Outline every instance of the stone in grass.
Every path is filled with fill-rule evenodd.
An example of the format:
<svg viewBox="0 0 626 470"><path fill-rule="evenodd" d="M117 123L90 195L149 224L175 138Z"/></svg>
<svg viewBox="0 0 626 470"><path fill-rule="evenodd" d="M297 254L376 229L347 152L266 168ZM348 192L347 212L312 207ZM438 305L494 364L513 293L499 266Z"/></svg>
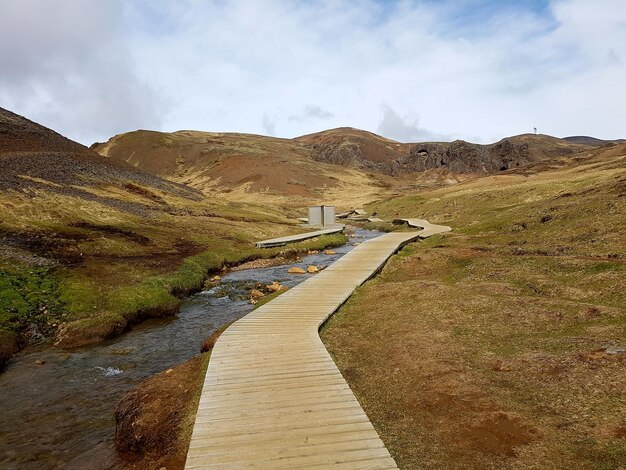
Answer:
<svg viewBox="0 0 626 470"><path fill-rule="evenodd" d="M310 273L315 273L319 272L319 271L318 267L314 265L310 265L309 267L308 265L307 272Z"/></svg>
<svg viewBox="0 0 626 470"><path fill-rule="evenodd" d="M293 274L305 274L306 272L305 270L299 267L291 267L288 271L288 273Z"/></svg>
<svg viewBox="0 0 626 470"><path fill-rule="evenodd" d="M214 276L210 279L206 280L204 284L204 287L208 289L216 286L220 284L221 280L221 276L217 275L215 276Z"/></svg>
<svg viewBox="0 0 626 470"><path fill-rule="evenodd" d="M626 354L626 348L624 347L613 346L605 348L606 353L612 355Z"/></svg>

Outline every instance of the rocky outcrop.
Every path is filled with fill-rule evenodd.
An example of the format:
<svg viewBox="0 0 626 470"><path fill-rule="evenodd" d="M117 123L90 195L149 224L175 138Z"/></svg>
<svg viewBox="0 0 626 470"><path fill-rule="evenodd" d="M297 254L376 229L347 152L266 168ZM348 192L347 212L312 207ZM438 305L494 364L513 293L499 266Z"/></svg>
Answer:
<svg viewBox="0 0 626 470"><path fill-rule="evenodd" d="M400 143L367 132L349 128L340 128L297 138L311 147L313 158L318 161L357 168L362 170L394 175L422 172L433 169L444 169L457 174L471 173L480 174L491 174L523 166L533 162L575 154L590 147L577 142L572 142L548 136L527 134L511 137L492 144L476 144L460 140L446 142Z"/></svg>
<svg viewBox="0 0 626 470"><path fill-rule="evenodd" d="M488 145L475 144L460 140L449 143L433 143L415 144L411 149L409 157L397 162L398 166L394 170L398 172L417 172L435 168L445 168L455 173L490 173L502 171L524 165L534 160L529 153L529 145L524 142L515 143L507 138L494 144Z"/></svg>

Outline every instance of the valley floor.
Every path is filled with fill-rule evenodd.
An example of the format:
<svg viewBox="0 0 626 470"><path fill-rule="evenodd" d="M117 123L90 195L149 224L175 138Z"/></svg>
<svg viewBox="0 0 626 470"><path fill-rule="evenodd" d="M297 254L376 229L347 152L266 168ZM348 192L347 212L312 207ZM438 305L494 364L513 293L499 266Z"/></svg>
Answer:
<svg viewBox="0 0 626 470"><path fill-rule="evenodd" d="M626 169L623 157L596 162L584 169L563 169L543 175L489 178L432 192L390 200L374 205L381 216L421 216L454 227L454 233L405 247L376 278L360 288L324 328L321 336L399 466L408 469L618 469L626 467L626 374L626 296L626 255L622 238L626 228L625 196Z"/></svg>

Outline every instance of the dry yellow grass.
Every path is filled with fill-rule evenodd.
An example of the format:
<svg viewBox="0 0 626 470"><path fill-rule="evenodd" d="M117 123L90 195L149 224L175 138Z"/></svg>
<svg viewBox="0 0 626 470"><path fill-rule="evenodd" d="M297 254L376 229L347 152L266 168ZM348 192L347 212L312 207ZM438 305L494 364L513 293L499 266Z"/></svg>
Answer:
<svg viewBox="0 0 626 470"><path fill-rule="evenodd" d="M406 247L377 278L361 288L323 330L323 339L401 468L464 469L623 469L626 465L626 355L618 351L626 346L626 252L623 235L626 231L626 184L625 147L599 150L587 160L532 176L514 175L486 178L444 189L385 201L372 206L383 215L417 216L455 227L455 233Z"/></svg>

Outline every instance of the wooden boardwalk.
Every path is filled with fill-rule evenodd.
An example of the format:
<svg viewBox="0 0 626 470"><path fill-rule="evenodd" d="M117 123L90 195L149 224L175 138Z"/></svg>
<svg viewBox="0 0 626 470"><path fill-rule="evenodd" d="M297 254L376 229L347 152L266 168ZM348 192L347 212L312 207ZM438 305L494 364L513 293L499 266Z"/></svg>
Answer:
<svg viewBox="0 0 626 470"><path fill-rule="evenodd" d="M419 233L420 238L426 238L436 234L448 232L452 230L450 227L446 226L431 224L425 219L405 218L400 218L393 221L394 224L405 224L411 227L420 228L424 229Z"/></svg>
<svg viewBox="0 0 626 470"><path fill-rule="evenodd" d="M288 236L277 238L260 241L255 243L257 248L266 248L285 245L286 244L300 241L324 235L341 232L345 229L344 225L339 225L330 228Z"/></svg>
<svg viewBox="0 0 626 470"><path fill-rule="evenodd" d="M449 230L449 227L431 228L429 223L425 231L389 233L361 244L316 276L312 277L234 323L221 335L212 352L201 396L186 463L186 469L283 469L287 468L396 469L395 463L321 341L318 332L320 325L352 294L353 290L378 271L389 257L402 245L417 238Z"/></svg>

